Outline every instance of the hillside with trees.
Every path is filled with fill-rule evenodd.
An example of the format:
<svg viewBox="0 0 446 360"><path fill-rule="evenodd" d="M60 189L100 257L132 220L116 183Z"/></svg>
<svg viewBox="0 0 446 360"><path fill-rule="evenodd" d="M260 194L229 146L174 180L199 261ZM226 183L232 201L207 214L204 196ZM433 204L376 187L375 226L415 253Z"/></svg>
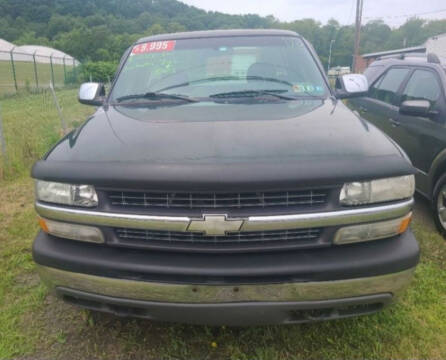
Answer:
<svg viewBox="0 0 446 360"><path fill-rule="evenodd" d="M331 20L326 24L322 24L312 19L304 19L291 22L280 22L272 16L263 17L256 15L229 15L217 12L208 12L185 4L175 0L0 0L0 37L17 45L28 44L48 45L59 49L83 61L106 61L116 63L126 48L139 37L160 33L193 30L238 28L281 28L296 31L308 39L314 46L323 62L327 60L330 40L335 39L332 65L350 65L352 59L354 30L353 26L342 26L335 20ZM393 29L381 21L372 21L362 27L361 53L418 45L424 42L428 37L446 32L446 20L429 21L413 18L400 27Z"/></svg>

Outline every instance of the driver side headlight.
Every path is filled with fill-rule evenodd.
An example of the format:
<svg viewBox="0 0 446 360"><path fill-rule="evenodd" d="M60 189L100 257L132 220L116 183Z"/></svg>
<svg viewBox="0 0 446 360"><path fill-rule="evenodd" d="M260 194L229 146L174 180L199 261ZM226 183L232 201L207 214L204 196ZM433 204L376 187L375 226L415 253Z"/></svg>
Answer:
<svg viewBox="0 0 446 360"><path fill-rule="evenodd" d="M94 207L98 205L98 199L97 194L93 186L89 185L78 185L54 182L49 182L40 180L36 180L35 185L37 200L52 203L75 206L86 207Z"/></svg>
<svg viewBox="0 0 446 360"><path fill-rule="evenodd" d="M340 201L342 205L360 205L384 202L393 201L411 198L413 196L415 189L415 180L413 175L409 175L405 176L395 177L362 182L353 182L344 184L340 194Z"/></svg>

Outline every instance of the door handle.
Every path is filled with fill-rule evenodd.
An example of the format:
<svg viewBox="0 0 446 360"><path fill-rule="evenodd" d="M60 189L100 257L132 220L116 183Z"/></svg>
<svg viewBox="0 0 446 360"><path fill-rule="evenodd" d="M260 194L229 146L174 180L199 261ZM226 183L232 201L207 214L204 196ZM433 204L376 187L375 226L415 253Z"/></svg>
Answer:
<svg viewBox="0 0 446 360"><path fill-rule="evenodd" d="M398 121L391 118L390 117L389 121L393 127L397 127L401 125L402 124Z"/></svg>

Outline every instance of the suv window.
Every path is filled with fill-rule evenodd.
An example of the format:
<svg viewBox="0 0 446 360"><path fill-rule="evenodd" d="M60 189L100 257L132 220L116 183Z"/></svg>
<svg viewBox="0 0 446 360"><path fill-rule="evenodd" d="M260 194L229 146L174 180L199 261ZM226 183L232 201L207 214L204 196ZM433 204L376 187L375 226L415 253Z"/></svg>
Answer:
<svg viewBox="0 0 446 360"><path fill-rule="evenodd" d="M393 68L388 71L371 87L370 92L370 97L374 98L387 103L394 105L396 105L397 99L396 100L397 95L396 94L402 83L408 74L410 70L407 68Z"/></svg>
<svg viewBox="0 0 446 360"><path fill-rule="evenodd" d="M404 91L403 92L401 101L410 100L426 100L430 101L433 106L438 99L441 93L441 90L435 74L433 72L425 70L415 70L408 82Z"/></svg>
<svg viewBox="0 0 446 360"><path fill-rule="evenodd" d="M366 76L370 83L381 73L384 67L384 65L376 65L372 64L364 71L364 75Z"/></svg>

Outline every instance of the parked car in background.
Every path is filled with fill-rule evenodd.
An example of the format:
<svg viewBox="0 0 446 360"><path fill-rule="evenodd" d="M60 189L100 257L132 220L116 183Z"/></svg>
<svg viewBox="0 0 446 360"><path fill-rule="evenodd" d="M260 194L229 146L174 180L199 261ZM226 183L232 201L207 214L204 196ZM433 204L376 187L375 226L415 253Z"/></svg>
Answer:
<svg viewBox="0 0 446 360"><path fill-rule="evenodd" d="M367 96L352 99L348 102L361 116L381 129L403 149L417 169L416 180L417 191L432 202L432 207L435 213L435 222L441 234L446 235L446 79L446 62L442 60L433 54L425 55L412 55L393 58L391 57L376 61L365 71L365 75L368 79L370 88Z"/></svg>
<svg viewBox="0 0 446 360"><path fill-rule="evenodd" d="M347 74L349 74L351 71L350 67L345 67L337 66L329 69L327 74L328 74L329 77L335 77Z"/></svg>
<svg viewBox="0 0 446 360"><path fill-rule="evenodd" d="M126 52L111 90L106 97L103 84L86 83L79 92L80 102L100 107L83 125L66 136L34 166L32 174L36 181L36 206L42 230L34 240L33 255L42 279L65 301L94 310L158 320L193 323L236 325L307 322L370 314L392 302L408 284L418 261L419 247L409 227L415 187L414 169L408 160L383 133L354 114L338 99L363 94L368 90L365 76L357 74L343 75L340 90L335 94L311 45L296 33L278 30L230 30L159 35L139 40Z"/></svg>

